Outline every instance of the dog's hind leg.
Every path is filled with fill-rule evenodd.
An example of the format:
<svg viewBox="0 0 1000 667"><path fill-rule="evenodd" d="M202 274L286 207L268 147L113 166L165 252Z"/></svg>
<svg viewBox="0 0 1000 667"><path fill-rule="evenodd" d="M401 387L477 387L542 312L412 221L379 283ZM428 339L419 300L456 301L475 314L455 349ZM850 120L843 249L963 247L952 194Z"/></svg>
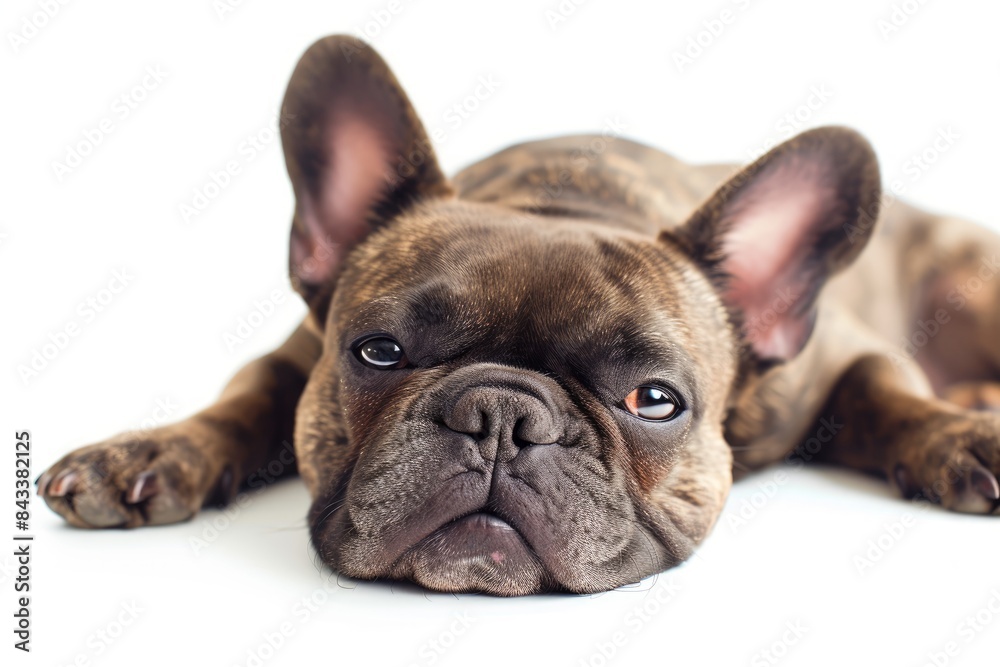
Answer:
<svg viewBox="0 0 1000 667"><path fill-rule="evenodd" d="M1000 404L997 387L1000 382L1000 237L986 229L961 220L943 219L928 227L923 245L916 254L924 258L920 263L914 262L913 291L917 301L907 326L906 344L908 351L927 373L938 395L963 407L984 408Z"/></svg>
<svg viewBox="0 0 1000 667"><path fill-rule="evenodd" d="M264 475L269 479L296 472L292 440L296 405L322 348L318 337L303 323L278 350L247 365L228 384L217 403L181 422L145 432L123 434L110 440L70 452L40 477L37 490L51 508L76 527L129 527L173 523L191 518L204 504L226 504L240 487Z"/></svg>
<svg viewBox="0 0 1000 667"><path fill-rule="evenodd" d="M970 410L991 411L1000 412L1000 382L967 382L953 385L943 392L943 399Z"/></svg>

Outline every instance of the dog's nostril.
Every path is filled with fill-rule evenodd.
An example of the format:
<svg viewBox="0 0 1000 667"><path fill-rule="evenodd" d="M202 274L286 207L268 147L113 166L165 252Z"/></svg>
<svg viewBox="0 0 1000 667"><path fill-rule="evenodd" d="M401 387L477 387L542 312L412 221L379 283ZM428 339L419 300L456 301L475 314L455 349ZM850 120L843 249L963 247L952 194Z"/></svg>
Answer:
<svg viewBox="0 0 1000 667"><path fill-rule="evenodd" d="M490 418L487 412L483 411L480 411L479 430L471 434L473 438L478 441L486 439L489 435L491 431L490 426Z"/></svg>
<svg viewBox="0 0 1000 667"><path fill-rule="evenodd" d="M493 426L490 414L483 409L465 404L460 400L458 405L446 410L442 420L443 425L455 432L465 434L478 441L488 438L492 431Z"/></svg>
<svg viewBox="0 0 1000 667"><path fill-rule="evenodd" d="M549 422L552 420L546 419L542 419L533 416L531 417L523 417L516 420L511 435L513 443L520 448L542 445L554 444L556 438L551 437L552 428L544 428L551 424L539 424L539 421Z"/></svg>

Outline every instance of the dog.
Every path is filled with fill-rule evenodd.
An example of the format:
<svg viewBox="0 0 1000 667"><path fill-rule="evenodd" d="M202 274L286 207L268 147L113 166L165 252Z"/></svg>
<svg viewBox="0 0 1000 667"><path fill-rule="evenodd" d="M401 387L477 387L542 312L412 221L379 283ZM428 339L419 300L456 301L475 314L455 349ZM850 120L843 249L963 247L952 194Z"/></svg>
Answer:
<svg viewBox="0 0 1000 667"><path fill-rule="evenodd" d="M577 136L535 141L505 149L447 179L410 101L384 62L367 44L348 36L330 36L310 46L294 70L282 106L282 145L295 200L290 242L290 281L309 307L309 316L280 348L240 370L214 405L179 423L77 449L61 459L38 479L38 493L71 525L84 528L135 527L185 521L207 505L226 504L263 469L300 474L313 500L308 518L313 546L330 569L358 579L410 580L430 590L513 596L553 591L590 593L614 589L679 564L706 538L720 515L735 476L799 455L882 476L906 498L920 496L957 512L1000 514L1000 237L970 223L920 212L882 192L877 158L865 139L847 128L827 127L801 133L741 170L729 165L694 166L623 137Z"/></svg>

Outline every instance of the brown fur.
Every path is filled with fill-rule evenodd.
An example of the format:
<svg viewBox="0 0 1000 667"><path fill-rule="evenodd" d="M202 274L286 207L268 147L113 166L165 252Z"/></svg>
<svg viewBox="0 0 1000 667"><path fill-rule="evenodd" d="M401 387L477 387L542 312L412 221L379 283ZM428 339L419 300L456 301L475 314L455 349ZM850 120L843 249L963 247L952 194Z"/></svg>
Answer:
<svg viewBox="0 0 1000 667"><path fill-rule="evenodd" d="M310 317L282 348L239 372L216 405L189 420L145 435L140 442L115 440L71 452L41 477L39 491L52 508L78 527L134 526L186 520L205 503L223 501L282 451L294 432L296 465L314 500L309 519L315 545L323 560L347 575L411 579L434 589L515 595L548 590L599 592L680 563L707 536L721 511L734 475L800 454L885 476L907 496L920 495L960 512L998 513L1000 450L1000 407L1000 281L984 272L1000 251L1000 238L968 223L928 215L879 196L877 163L867 143L848 129L827 128L800 135L746 168L689 165L649 147L617 137L564 137L514 146L445 179L411 105L384 63L367 46L350 38L331 37L312 46L294 72L283 108L285 157L297 197L291 244L291 280L312 308ZM796 183L818 215L787 211L795 252L771 274L733 259L732 235L790 180ZM673 383L686 408L674 422L644 423L623 412L620 401L630 388L653 379ZM363 368L350 345L374 332L390 333L402 342L411 365L392 372ZM358 215L324 196L357 165L382 164L382 179L347 195L369 192ZM740 289L747 277L794 281L792 303L776 304L766 327L747 315L763 296ZM948 317L913 355L900 345L943 310Z"/></svg>

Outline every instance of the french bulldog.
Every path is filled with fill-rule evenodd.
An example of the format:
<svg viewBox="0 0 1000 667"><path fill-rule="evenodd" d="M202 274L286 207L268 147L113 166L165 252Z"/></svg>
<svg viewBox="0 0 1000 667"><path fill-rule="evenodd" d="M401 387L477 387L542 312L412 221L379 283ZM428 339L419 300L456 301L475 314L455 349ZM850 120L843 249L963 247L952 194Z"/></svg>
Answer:
<svg viewBox="0 0 1000 667"><path fill-rule="evenodd" d="M177 424L72 450L40 477L38 493L71 525L83 528L135 527L187 521L206 505L224 504L262 470L300 474L313 500L308 518L313 546L330 569L360 579L410 580L431 590L512 596L551 591L590 593L612 589L680 564L706 538L720 515L735 475L796 457L833 463L882 476L905 497L920 496L953 511L996 515L1000 510L1000 237L967 222L923 213L882 192L877 158L867 141L850 129L828 126L795 136L746 167L689 165L658 150L616 136L572 136L529 142L503 150L447 179L411 103L382 59L365 42L333 35L310 46L294 70L282 105L282 145L295 199L290 242L290 281L309 307L309 316L279 349L241 369L214 405Z"/></svg>

